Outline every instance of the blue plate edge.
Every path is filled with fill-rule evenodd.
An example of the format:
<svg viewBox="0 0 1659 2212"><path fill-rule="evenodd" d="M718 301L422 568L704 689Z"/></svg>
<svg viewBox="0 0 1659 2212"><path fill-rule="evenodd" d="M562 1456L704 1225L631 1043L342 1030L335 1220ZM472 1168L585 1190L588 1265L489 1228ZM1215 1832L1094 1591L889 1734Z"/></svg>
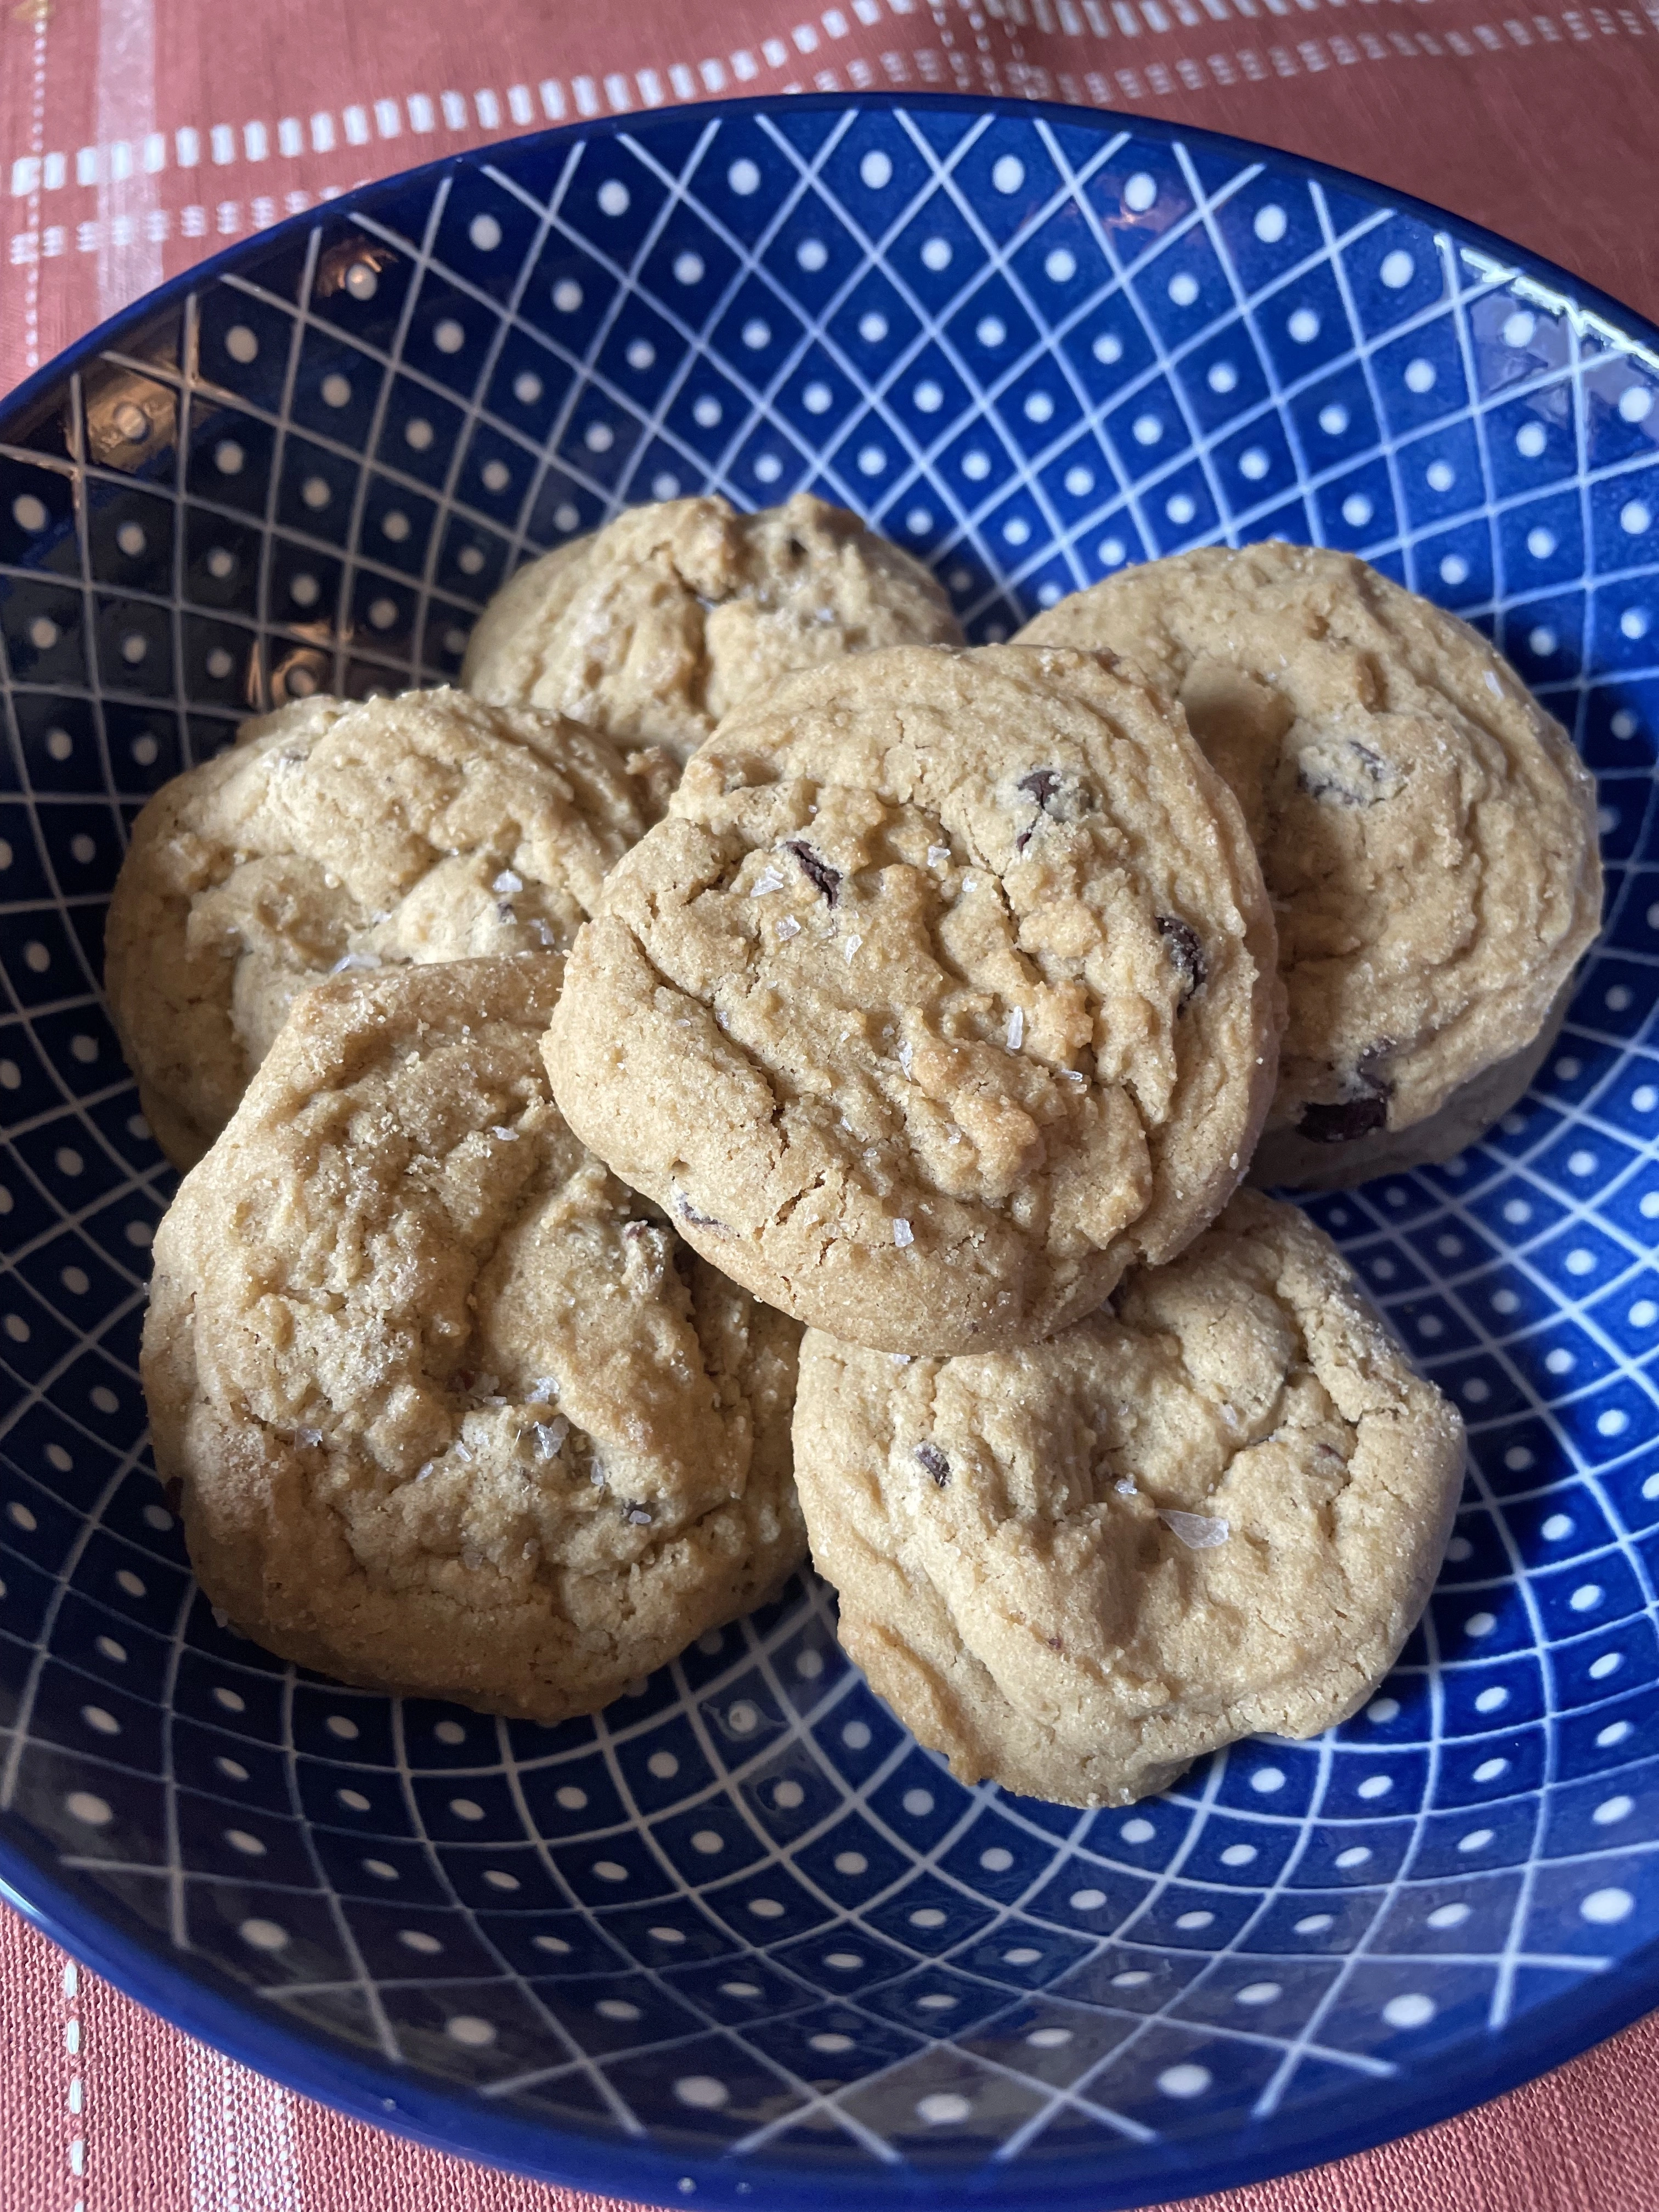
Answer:
<svg viewBox="0 0 1659 2212"><path fill-rule="evenodd" d="M434 2149L538 2180L648 2204L706 2204L724 2212L754 2212L758 2185L771 2203L807 2212L827 2203L867 2205L882 2169L813 2175L728 2161L681 2158L492 2113L481 2100L434 2091L412 2077L351 2057L321 2034L273 2014L263 2021L244 1996L219 1991L210 1966L180 1966L173 1949L94 1917L94 1942L82 1936L74 1890L0 1834L0 1898L44 1936L167 2023L325 2107ZM1122 2148L1139 2167L1115 2185L1093 2151L1062 2179L1051 2169L1036 2187L997 2187L1011 2176L993 2160L941 2183L911 2179L882 2192L909 2206L944 2209L963 2197L989 2200L1009 2212L1143 2212L1206 2194L1313 2170L1460 2116L1554 2069L1648 2014L1659 1997L1659 1942L1638 1955L1643 1972L1621 1974L1603 2002L1553 2031L1553 2008L1540 2008L1538 2033L1506 2036L1503 2062L1488 2069L1478 2097L1468 2099L1465 2075L1447 2092L1409 2082L1397 2105L1310 2137L1304 2162L1288 2167L1273 2150L1216 2161L1208 2146L1205 2175L1195 2180L1179 2138ZM917 2169L894 2167L895 2179Z"/></svg>
<svg viewBox="0 0 1659 2212"><path fill-rule="evenodd" d="M874 2188L907 2204L940 2208L963 2196L989 2199L1013 2212L1043 2212L1056 2205L1095 2212L1134 2212L1323 2166L1468 2112L1576 2057L1659 2006L1659 1942L1626 1960L1602 2002L1574 2007L1571 2023L1553 2027L1557 2008L1540 2008L1539 2033L1506 2029L1503 2061L1487 2069L1471 2100L1467 2070L1448 2091L1411 2081L1388 2109L1309 2136L1287 2166L1283 2148L1218 2160L1210 2142L1199 2175L1179 2137L1122 2148L1139 2168L1116 2183L1084 2159L1075 2177L1051 2169L1036 2186L999 2186L1013 2178L994 2159L943 2179L924 2180L906 2166L823 2173L698 2161L492 2112L483 2099L431 2090L411 2075L347 2057L337 2044L274 2013L264 2019L243 1995L220 1990L210 1964L116 1925L33 1856L0 1832L0 1899L137 2002L234 2059L331 2109L439 2150L544 2181L659 2203L696 2202L747 2212L761 2186L779 2203L805 2212L829 2201L867 2203ZM1030 118L1287 166L1298 176L1415 217L1560 296L1566 311L1602 319L1610 337L1659 353L1659 325L1557 264L1436 204L1283 148L1121 111L1019 98L875 90L705 100L695 112L711 124L748 112L926 112ZM125 333L246 262L257 240L280 243L388 195L483 166L493 152L628 136L641 118L626 113L518 134L374 180L228 246L123 308L58 354L0 401L0 434ZM97 1940L83 1938L82 1915Z"/></svg>
<svg viewBox="0 0 1659 2212"><path fill-rule="evenodd" d="M951 112L1039 118L1061 128L1102 126L1164 143L1188 143L1245 158L1267 158L1292 164L1298 173L1385 208L1415 216L1511 265L1515 272L1570 295L1576 307L1611 320L1618 334L1659 351L1659 324L1559 264L1459 215L1330 164L1258 141L1107 108L1074 106L1058 101L950 93L904 94L872 88L868 93L770 94L694 103L696 112L715 121L734 113L839 110ZM111 343L116 333L149 317L240 263L255 243L297 237L331 216L345 215L376 193L404 191L443 174L477 167L495 147L525 148L627 135L637 115L594 118L514 136L380 178L240 239L176 275L92 329L0 398L0 427Z"/></svg>

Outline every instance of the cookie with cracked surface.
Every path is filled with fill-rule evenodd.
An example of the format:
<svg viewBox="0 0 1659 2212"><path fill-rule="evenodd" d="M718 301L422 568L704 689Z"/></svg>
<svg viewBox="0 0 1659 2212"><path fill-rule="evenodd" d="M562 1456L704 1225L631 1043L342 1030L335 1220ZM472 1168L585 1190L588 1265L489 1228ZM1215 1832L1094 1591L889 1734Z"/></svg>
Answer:
<svg viewBox="0 0 1659 2212"><path fill-rule="evenodd" d="M788 678L757 707L728 719L691 762L668 815L607 878L600 915L579 934L548 1043L555 1092L570 1124L627 1181L660 1204L703 1254L769 1303L845 1338L892 1351L948 1351L1023 1341L1064 1326L1095 1305L1133 1260L1169 1258L1219 1210L1245 1169L1273 1087L1278 1001L1271 915L1237 807L1168 705L1093 653L899 647Z"/></svg>
<svg viewBox="0 0 1659 2212"><path fill-rule="evenodd" d="M600 729L622 744L660 744L683 762L726 714L757 697L782 675L851 653L900 643L961 643L962 632L944 592L920 562L870 531L853 514L803 492L778 507L738 515L718 495L688 498L626 511L601 530L520 570L483 611L467 647L461 681L484 699L550 707Z"/></svg>
<svg viewBox="0 0 1659 2212"><path fill-rule="evenodd" d="M1502 1112L1525 1085L1528 1052L1600 923L1601 886L1593 782L1567 738L1485 637L1347 554L1268 543L1239 550L1210 547L1129 570L1045 611L1019 634L1027 641L1110 647L1179 696L1195 736L1241 800L1274 903L1289 1013L1269 1133L1279 1176L1332 1182L1435 1155L1438 1138L1425 1125L1485 1075L1441 1128Z"/></svg>
<svg viewBox="0 0 1659 2212"><path fill-rule="evenodd" d="M762 1601L800 1561L805 1540L791 1479L788 1427L799 1332L700 1261L573 1138L552 1104L538 1047L558 981L555 960L465 962L326 982L301 999L222 1136L184 1184L160 1230L142 1363L160 1475L181 1486L185 1538L203 1588L241 1630L281 1656L348 1682L549 1722L596 1709L703 1632Z"/></svg>
<svg viewBox="0 0 1659 2212"><path fill-rule="evenodd" d="M565 950L595 902L605 872L643 832L649 815L640 782L603 736L542 710L495 708L458 690L432 690L361 703L316 697L245 723L229 750L173 779L149 800L136 822L107 918L105 981L115 1024L157 1140L181 1170L194 1164L223 1127L301 990L341 969Z"/></svg>
<svg viewBox="0 0 1659 2212"><path fill-rule="evenodd" d="M1109 1306L1060 1335L1023 1350L901 1363L807 1332L793 1427L797 1478L815 1565L840 1591L840 1640L898 1717L966 1783L989 1778L1021 1794L1081 1806L1121 1805L1168 1787L1194 1757L1251 1732L1311 1736L1354 1713L1390 1668L1427 1599L1449 1536L1463 1466L1463 1426L1454 1407L1415 1374L1363 1299L1330 1240L1290 1206L1246 1192L1176 1261L1132 1274Z"/></svg>

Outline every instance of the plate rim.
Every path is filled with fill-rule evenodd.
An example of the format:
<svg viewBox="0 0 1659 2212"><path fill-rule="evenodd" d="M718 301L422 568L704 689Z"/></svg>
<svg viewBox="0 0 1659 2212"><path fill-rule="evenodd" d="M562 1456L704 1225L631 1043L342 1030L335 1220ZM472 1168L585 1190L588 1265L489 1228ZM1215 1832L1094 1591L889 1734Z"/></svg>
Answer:
<svg viewBox="0 0 1659 2212"><path fill-rule="evenodd" d="M1569 2062L1659 2007L1659 1940L1627 1955L1604 1984L1588 1975L1569 2000L1538 2008L1522 2033L1512 2023L1490 2065L1465 2067L1447 2083L1396 2076L1398 2094L1346 2116L1287 2144L1229 2154L1214 2142L1176 2136L1117 2148L1136 2170L1115 2181L1107 2155L1068 2158L1026 2172L988 2160L956 2174L924 2174L913 2168L738 2166L723 2150L674 2156L657 2146L495 2112L477 2094L362 2056L302 2021L267 2014L208 1959L182 1953L137 1923L126 1929L16 1836L14 1815L0 1814L0 1898L35 1929L161 2020L321 2106L441 2152L549 2183L647 2202L707 2203L724 2212L751 2212L758 2185L793 2212L881 2199L940 2212L964 2195L1017 2212L1139 2212L1170 2201L1310 2171L1466 2113ZM714 123L750 113L928 112L1034 120L1251 160L1418 219L1455 246L1472 247L1552 296L1556 311L1601 325L1607 337L1637 351L1659 380L1659 325L1613 295L1484 225L1327 162L1244 137L1110 108L954 91L873 89L726 97L646 112ZM0 398L0 434L120 337L265 249L391 194L483 167L502 149L538 149L629 135L645 118L633 112L514 134L375 179L221 248L106 318Z"/></svg>
<svg viewBox="0 0 1659 2212"><path fill-rule="evenodd" d="M1531 2032L1505 2039L1498 2062L1439 2086L1397 2076L1398 2094L1370 2112L1335 2121L1304 2137L1302 2163L1284 2164L1283 2144L1211 2157L1194 2172L1192 2140L1170 2136L1115 2149L1137 2169L1115 2180L1103 2154L1029 2174L988 2160L951 2176L898 2171L896 2187L867 2167L740 2166L721 2151L678 2157L649 2142L617 2140L494 2111L477 2096L357 2054L302 2021L259 2012L210 1961L179 1954L157 1934L122 1929L11 1838L0 1832L0 1899L64 1951L164 2022L324 2107L441 2152L539 2181L646 2206L690 2203L726 2212L753 2212L758 2188L790 2212L868 2207L872 2197L924 2212L943 2212L965 2197L1007 2212L1135 2212L1321 2168L1467 2113L1565 2064L1648 2014L1659 2002L1659 1941L1631 1955L1601 2000L1557 2025L1558 2006L1538 2007ZM82 1937L76 1911L89 1912L94 1941Z"/></svg>

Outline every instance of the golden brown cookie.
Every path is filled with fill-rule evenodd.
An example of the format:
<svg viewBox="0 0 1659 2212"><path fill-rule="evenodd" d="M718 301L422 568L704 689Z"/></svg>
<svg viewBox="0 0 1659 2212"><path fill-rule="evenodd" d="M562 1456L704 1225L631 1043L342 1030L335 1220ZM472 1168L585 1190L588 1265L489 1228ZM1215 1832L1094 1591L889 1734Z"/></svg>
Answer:
<svg viewBox="0 0 1659 2212"><path fill-rule="evenodd" d="M1114 649L1180 698L1197 739L1240 799L1274 904L1289 1008L1278 1091L1255 1179L1333 1182L1457 1150L1476 1117L1496 1118L1525 1087L1533 1048L1601 921L1601 879L1593 784L1566 736L1480 633L1346 555L1273 543L1233 550L1214 546L1134 568L1057 604L1019 633L1026 641Z"/></svg>
<svg viewBox="0 0 1659 2212"><path fill-rule="evenodd" d="M962 632L942 590L920 562L871 532L852 514L802 492L781 507L740 516L720 496L693 497L626 511L598 532L556 550L519 572L487 606L470 640L461 680L481 698L550 708L586 722L623 744L660 744L683 762L724 714L758 696L782 675L854 652L899 643L961 643Z"/></svg>
<svg viewBox="0 0 1659 2212"><path fill-rule="evenodd" d="M730 717L693 759L666 817L619 864L572 954L548 1049L556 1095L571 1125L624 1179L662 1205L699 1250L769 1304L842 1336L890 1350L959 1350L1029 1340L1089 1311L1134 1260L1169 1258L1216 1214L1245 1170L1272 1091L1279 1010L1271 916L1237 807L1168 705L1095 654L999 647L887 649L788 678L757 705Z"/></svg>
<svg viewBox="0 0 1659 2212"><path fill-rule="evenodd" d="M1199 1754L1256 1730L1305 1738L1352 1715L1389 1669L1427 1599L1449 1533L1463 1468L1463 1426L1453 1406L1413 1372L1367 1306L1330 1241L1291 1206L1246 1193L1172 1265L1135 1272L1106 1308L1056 1337L1019 1351L901 1361L809 1331L803 1345L794 1436L797 1478L816 1566L840 1591L840 1640L902 1721L965 1782L991 1778L1021 1794L1082 1806L1121 1804L1165 1788Z"/></svg>
<svg viewBox="0 0 1659 2212"><path fill-rule="evenodd" d="M459 690L439 690L353 703L313 698L244 724L234 747L168 782L137 818L108 914L105 979L112 1017L157 1140L180 1169L194 1164L223 1127L300 991L332 972L498 954L562 951L596 901L601 879L650 818L641 785L604 737L542 710L495 708Z"/></svg>
<svg viewBox="0 0 1659 2212"><path fill-rule="evenodd" d="M183 1185L159 1232L142 1362L159 1474L182 1486L185 1538L203 1588L239 1628L282 1656L356 1684L550 1722L597 1708L703 1632L758 1603L799 1563L805 1540L790 1475L788 1427L799 1332L695 1257L574 1139L552 1106L539 1050L559 964L547 958L461 962L337 980L301 996L222 1138Z"/></svg>

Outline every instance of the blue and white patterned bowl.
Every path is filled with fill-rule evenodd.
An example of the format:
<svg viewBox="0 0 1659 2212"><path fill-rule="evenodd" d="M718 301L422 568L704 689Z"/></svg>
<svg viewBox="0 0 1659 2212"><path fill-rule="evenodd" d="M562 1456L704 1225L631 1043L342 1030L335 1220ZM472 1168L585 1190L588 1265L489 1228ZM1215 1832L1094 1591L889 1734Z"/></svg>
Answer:
<svg viewBox="0 0 1659 2212"><path fill-rule="evenodd" d="M1573 2052L1659 2000L1659 1054L1656 1048L1659 334L1494 240L1286 157L1075 110L873 96L732 104L520 141L367 189L227 253L106 327L15 396L0 416L0 611L8 722L0 782L0 1872L15 1901L118 1983L191 2030L347 2110L530 2172L667 2202L1131 2206L1313 2162L1455 2111ZM1609 921L1553 1057L1524 1105L1462 1158L1311 1206L1470 1425L1474 1465L1441 1587L1384 1693L1317 1743L1248 1742L1133 1812L1088 1815L961 1786L908 1740L838 1653L825 1592L806 1583L588 1720L549 1730L345 1691L279 1665L214 1623L149 1468L135 1363L149 1238L173 1185L138 1112L99 996L100 921L128 821L148 793L270 699L453 678L478 607L520 559L638 500L712 486L750 506L807 485L854 507L935 564L978 639L1129 559L1274 532L1353 549L1490 630L1574 732L1601 780Z"/></svg>

